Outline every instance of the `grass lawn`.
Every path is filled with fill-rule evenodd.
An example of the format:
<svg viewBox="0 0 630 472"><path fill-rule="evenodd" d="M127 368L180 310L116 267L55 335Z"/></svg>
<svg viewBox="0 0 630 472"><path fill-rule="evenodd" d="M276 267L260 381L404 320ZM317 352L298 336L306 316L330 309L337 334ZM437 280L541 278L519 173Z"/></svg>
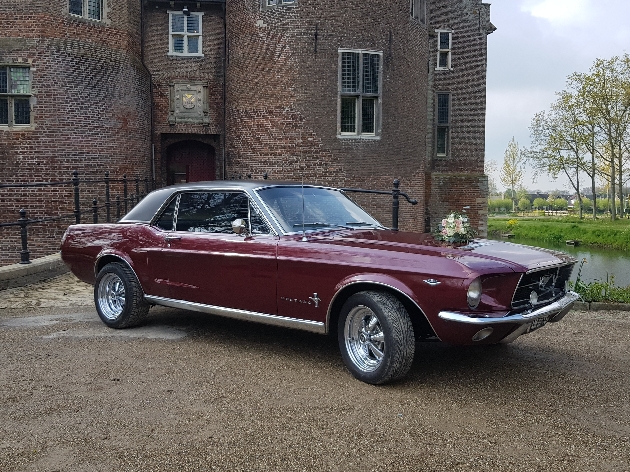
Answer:
<svg viewBox="0 0 630 472"><path fill-rule="evenodd" d="M604 248L610 248L630 251L630 219L619 219L612 222L608 217L595 220L585 218L581 220L575 216L555 217L488 217L488 233L493 236L497 236L503 233L512 233L517 238L524 238L559 243L563 243L568 240L580 240L580 245Z"/></svg>

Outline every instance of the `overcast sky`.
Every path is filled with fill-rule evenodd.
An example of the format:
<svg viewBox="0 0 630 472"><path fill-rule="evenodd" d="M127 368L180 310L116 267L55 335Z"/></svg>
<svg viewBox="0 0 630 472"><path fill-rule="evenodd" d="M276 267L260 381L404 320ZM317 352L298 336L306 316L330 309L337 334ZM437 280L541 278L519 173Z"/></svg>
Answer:
<svg viewBox="0 0 630 472"><path fill-rule="evenodd" d="M486 127L486 160L496 160L498 168L502 165L505 150L511 138L515 138L520 147L529 147L529 126L535 113L549 108L556 98L555 93L564 89L567 77L574 72L587 72L596 58L609 58L630 51L630 0L486 0L491 6L491 21L498 29L488 36L487 110ZM560 178L556 181L541 176L534 183L529 173L523 183L528 190L570 189L568 181ZM498 187L502 188L497 173L495 177Z"/></svg>

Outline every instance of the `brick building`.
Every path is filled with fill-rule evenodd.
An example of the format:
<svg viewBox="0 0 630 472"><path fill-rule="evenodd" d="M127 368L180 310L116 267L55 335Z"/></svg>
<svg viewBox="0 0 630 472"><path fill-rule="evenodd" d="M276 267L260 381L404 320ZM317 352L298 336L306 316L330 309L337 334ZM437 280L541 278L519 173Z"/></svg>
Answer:
<svg viewBox="0 0 630 472"><path fill-rule="evenodd" d="M484 150L486 39L494 29L489 18L489 6L478 0L379 0L365 1L299 0L34 0L27 2L0 1L0 163L0 183L67 180L74 169L83 177L101 179L106 170L113 176L150 176L158 186L184 181L245 177L302 180L338 186L388 189L395 178L401 179L401 188L421 201L418 206L401 205L401 228L431 231L444 213L467 206L474 225L485 234L487 179L483 172ZM32 217L71 212L70 189L57 187L21 192L20 198L0 192L0 221L14 220L20 206L27 207ZM62 227L33 227L31 250L35 258L57 247ZM14 262L19 240L5 229L0 234L0 264ZM383 222L389 223L389 201L378 199L364 202Z"/></svg>

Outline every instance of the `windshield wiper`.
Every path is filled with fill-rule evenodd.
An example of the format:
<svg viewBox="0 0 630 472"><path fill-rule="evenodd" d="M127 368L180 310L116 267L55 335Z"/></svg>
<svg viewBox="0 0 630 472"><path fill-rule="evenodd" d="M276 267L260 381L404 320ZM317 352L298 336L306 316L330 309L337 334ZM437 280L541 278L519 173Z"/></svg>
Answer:
<svg viewBox="0 0 630 472"><path fill-rule="evenodd" d="M295 228L299 227L303 227L328 228L335 228L354 229L350 226L347 226L329 223L317 222L309 222L307 223L296 223L292 226Z"/></svg>
<svg viewBox="0 0 630 472"><path fill-rule="evenodd" d="M348 226L364 226L375 227L376 225L372 224L374 223L364 222L348 222L344 224Z"/></svg>

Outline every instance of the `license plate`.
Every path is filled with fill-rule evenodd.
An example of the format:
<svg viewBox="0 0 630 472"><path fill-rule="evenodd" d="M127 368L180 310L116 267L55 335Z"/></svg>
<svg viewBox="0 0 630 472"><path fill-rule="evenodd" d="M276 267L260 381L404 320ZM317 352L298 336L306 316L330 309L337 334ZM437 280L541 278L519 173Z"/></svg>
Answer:
<svg viewBox="0 0 630 472"><path fill-rule="evenodd" d="M527 333L529 333L542 327L547 323L548 319L548 317L544 317L533 320L529 327L527 331Z"/></svg>

